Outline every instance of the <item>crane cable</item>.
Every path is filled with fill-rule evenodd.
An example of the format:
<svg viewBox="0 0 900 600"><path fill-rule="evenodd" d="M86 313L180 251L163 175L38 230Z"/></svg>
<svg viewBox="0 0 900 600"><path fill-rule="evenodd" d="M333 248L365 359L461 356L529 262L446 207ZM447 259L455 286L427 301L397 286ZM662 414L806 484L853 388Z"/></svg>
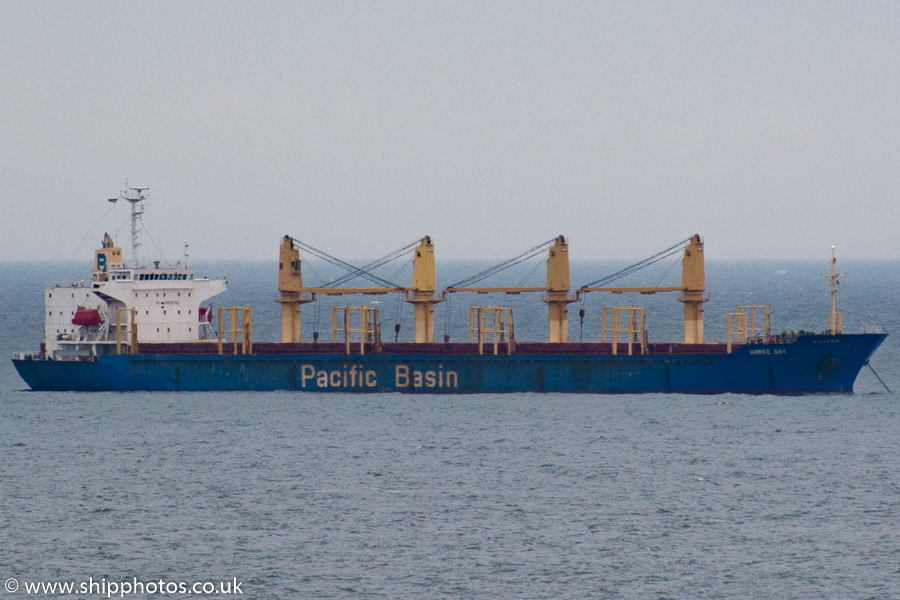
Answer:
<svg viewBox="0 0 900 600"><path fill-rule="evenodd" d="M301 242L295 238L291 238L298 247L331 264L343 268L349 272L345 275L322 285L322 287L335 287L361 276L376 284L386 287L401 288L396 283L373 274L371 271L387 264L405 255L422 242L424 238L419 239L387 254L361 267L356 267L308 244ZM320 303L316 303L314 341L318 341L318 328ZM395 327L396 335L399 336L400 324L400 314L402 307L402 296L398 302L397 323ZM324 282L324 278L313 268L311 264L307 263L307 267L314 273L319 280ZM410 260L404 263L394 276L395 279L414 259Z"/></svg>
<svg viewBox="0 0 900 600"><path fill-rule="evenodd" d="M450 339L449 329L450 325L451 307L452 295L448 295L445 305L445 314L444 335L444 339L445 343L449 343Z"/></svg>
<svg viewBox="0 0 900 600"><path fill-rule="evenodd" d="M468 278L448 286L450 288L459 288L471 286L471 285L536 256L555 242L559 238L555 237L554 238L530 249L516 256L484 270Z"/></svg>
<svg viewBox="0 0 900 600"><path fill-rule="evenodd" d="M668 248L610 275L587 284L581 287L600 287L622 278L657 262L665 259L679 252L693 238L687 238Z"/></svg>
<svg viewBox="0 0 900 600"><path fill-rule="evenodd" d="M415 241L389 253L367 264L357 268L360 271L369 272L404 256L411 250L421 243L421 238ZM339 278L325 284L324 287L334 287L347 282L360 275L355 273L349 273ZM409 263L405 263L394 277L395 279L403 269ZM401 287L394 284L393 287Z"/></svg>
<svg viewBox="0 0 900 600"><path fill-rule="evenodd" d="M390 281L377 276L369 272L365 267L361 268L348 263L310 245L293 238L294 243L311 254L335 266L337 266L347 271L350 275L350 279L359 276L366 278L371 282L383 287L392 287L394 288L401 287ZM331 282L332 286L335 283Z"/></svg>

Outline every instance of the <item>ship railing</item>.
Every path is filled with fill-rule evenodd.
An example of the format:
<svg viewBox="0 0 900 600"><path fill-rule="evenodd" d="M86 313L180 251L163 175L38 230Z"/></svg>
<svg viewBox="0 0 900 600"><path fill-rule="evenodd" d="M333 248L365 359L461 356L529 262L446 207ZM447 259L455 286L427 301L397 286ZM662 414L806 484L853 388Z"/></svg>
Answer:
<svg viewBox="0 0 900 600"><path fill-rule="evenodd" d="M859 320L860 325L862 329L862 333L879 334L885 333L884 332L883 328L880 326L874 326L868 325Z"/></svg>
<svg viewBox="0 0 900 600"><path fill-rule="evenodd" d="M40 361L52 360L52 356L48 355L37 354L29 353L19 353L14 357L19 360Z"/></svg>
<svg viewBox="0 0 900 600"><path fill-rule="evenodd" d="M58 288L76 289L91 288L91 281L80 280L80 281L63 284L56 282L51 283L46 285L45 288L49 288L60 289Z"/></svg>
<svg viewBox="0 0 900 600"><path fill-rule="evenodd" d="M748 339L747 324L748 313L742 312L737 312L735 313L727 313L726 334L726 350L729 355L733 351L733 343L746 344Z"/></svg>

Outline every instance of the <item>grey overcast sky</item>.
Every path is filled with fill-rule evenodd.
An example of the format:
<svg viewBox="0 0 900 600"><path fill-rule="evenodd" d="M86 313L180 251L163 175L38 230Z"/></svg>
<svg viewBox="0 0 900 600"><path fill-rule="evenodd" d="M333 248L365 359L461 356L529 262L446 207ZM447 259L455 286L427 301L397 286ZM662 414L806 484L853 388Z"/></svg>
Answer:
<svg viewBox="0 0 900 600"><path fill-rule="evenodd" d="M833 243L843 258L900 258L900 2L754 1L378 2L156 2L3 0L0 4L0 196L3 208L0 259L89 259L104 230L127 248L126 208L106 202L128 184L151 188L146 224L163 252L173 260L186 240L195 259L273 259L284 233L348 259L378 256L427 234L435 238L439 258L505 258L562 233L569 237L572 258L643 258L696 232L705 237L708 258L826 258Z"/></svg>

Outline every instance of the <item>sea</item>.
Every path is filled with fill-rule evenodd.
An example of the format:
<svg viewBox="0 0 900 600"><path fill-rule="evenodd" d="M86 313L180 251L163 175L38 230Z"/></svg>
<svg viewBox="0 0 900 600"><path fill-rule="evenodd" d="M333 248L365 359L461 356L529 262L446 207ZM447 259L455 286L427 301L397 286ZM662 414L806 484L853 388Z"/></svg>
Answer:
<svg viewBox="0 0 900 600"><path fill-rule="evenodd" d="M89 265L69 262L0 262L0 458L0 576L6 597L188 597L276 599L696 599L700 598L897 599L900 588L900 261L839 261L838 303L846 332L885 330L891 335L860 374L853 395L750 396L523 394L489 395L411 395L283 392L189 393L48 393L28 391L9 361L15 352L36 352L42 337L44 285L90 278ZM726 314L739 305L771 305L772 333L797 329L820 332L828 327L830 256L821 261L707 261L706 339L724 341ZM255 340L278 339L277 271L270 263L222 261L196 264L197 274L229 279L229 292L213 300L214 306L253 306ZM536 294L518 296L456 294L436 308L436 338L467 339L469 304L512 306L518 340L546 340L546 306ZM598 340L602 305L645 305L650 340L678 340L682 307L672 296L589 296L569 308L570 340ZM328 299L303 308L304 338L331 339L331 305L378 306L385 341L410 339L412 308L393 296ZM573 285L591 281L618 270L623 263L573 261ZM445 285L487 266L463 261L438 266ZM494 283L540 285L540 268ZM71 584L74 592L35 592L37 585ZM622 285L670 285L671 268L657 279Z"/></svg>

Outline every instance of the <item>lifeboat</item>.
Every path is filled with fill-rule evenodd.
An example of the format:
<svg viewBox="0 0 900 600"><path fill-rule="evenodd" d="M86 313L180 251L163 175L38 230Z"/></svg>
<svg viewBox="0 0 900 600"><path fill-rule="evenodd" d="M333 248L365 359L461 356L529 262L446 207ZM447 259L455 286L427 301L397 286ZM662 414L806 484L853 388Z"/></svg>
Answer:
<svg viewBox="0 0 900 600"><path fill-rule="evenodd" d="M88 308L79 306L76 311L72 323L73 325L82 326L98 326L101 322L101 316L98 309Z"/></svg>
<svg viewBox="0 0 900 600"><path fill-rule="evenodd" d="M212 312L211 307L209 308L201 306L199 309L199 322L204 323L211 323L212 319Z"/></svg>

